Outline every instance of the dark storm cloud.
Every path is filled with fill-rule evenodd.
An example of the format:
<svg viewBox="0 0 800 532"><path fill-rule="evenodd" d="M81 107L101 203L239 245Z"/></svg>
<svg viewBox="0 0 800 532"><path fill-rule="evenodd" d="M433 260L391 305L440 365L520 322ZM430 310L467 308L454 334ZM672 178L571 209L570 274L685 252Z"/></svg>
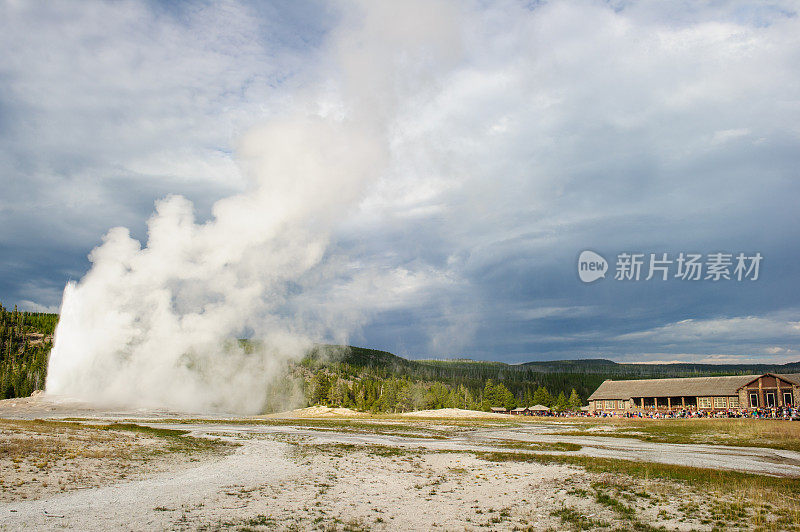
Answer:
<svg viewBox="0 0 800 532"><path fill-rule="evenodd" d="M596 356L625 360L800 360L800 289L799 142L800 28L793 5L735 1L716 4L620 2L461 4L460 61L442 66L440 78L411 89L391 127L392 164L354 212L345 212L323 269L297 285L307 308L349 300L362 325L350 341L411 356L463 356L511 361ZM110 226L124 225L142 240L154 200L176 192L193 199L200 220L209 218L213 201L247 186L234 160L237 138L251 126L270 119L312 89L318 92L313 112L345 115L353 110L339 107L327 42L329 32L344 32L342 12L361 9L357 4L278 3L234 5L135 3L93 4L90 9L9 4L2 8L4 53L0 67L0 223L1 302L56 306L65 280L86 272L86 255ZM613 281L613 262L619 252L676 253L759 252L765 257L757 282ZM608 278L586 286L578 279L575 260L582 249L596 250L612 263Z"/></svg>

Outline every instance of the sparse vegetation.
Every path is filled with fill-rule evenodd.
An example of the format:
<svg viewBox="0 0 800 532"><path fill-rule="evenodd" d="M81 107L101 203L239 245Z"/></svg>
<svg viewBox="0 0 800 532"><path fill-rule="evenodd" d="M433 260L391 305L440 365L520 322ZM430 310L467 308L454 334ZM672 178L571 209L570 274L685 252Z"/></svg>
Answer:
<svg viewBox="0 0 800 532"><path fill-rule="evenodd" d="M692 486L720 489L725 489L732 486L765 493L772 493L783 500L788 497L800 500L800 478L773 477L736 471L700 468L688 466L657 463L566 454L560 455L553 455L533 453L505 452L475 452L476 456L491 461L526 461L544 463L559 463L580 466L592 472L628 475L635 478L651 479L656 478L684 482Z"/></svg>
<svg viewBox="0 0 800 532"><path fill-rule="evenodd" d="M580 450L582 447L581 445L567 442L534 442L507 440L493 442L490 445L495 446L522 450L535 451L558 451L571 452Z"/></svg>
<svg viewBox="0 0 800 532"><path fill-rule="evenodd" d="M170 461L196 455L213 455L227 452L233 445L216 440L183 436L183 432L126 424L94 425L37 420L0 420L0 500L12 500L20 498L35 498L44 495L99 485L135 476L144 470L143 466L159 463L168 456Z"/></svg>
<svg viewBox="0 0 800 532"><path fill-rule="evenodd" d="M465 504L471 508L469 512L442 515L428 513L422 526L508 528L527 530L636 530L648 532L676 528L791 530L800 526L800 480L576 455L580 446L506 439L469 438L473 428L515 430L517 421L451 420L437 422L392 418L368 419L234 420L244 424L261 423L288 426L285 433L231 430L230 437L273 440L266 448L288 444L286 458L305 473L254 485L235 483L224 486L217 494L228 502L222 506L236 513L199 529L231 528L236 530L303 529L352 530L403 526L398 510L412 499L426 501L420 508ZM102 478L110 482L136 476L136 469L124 464L147 464L183 447L187 455L206 453L205 442L197 448L186 431L129 421L93 424L22 420L2 425L3 433L23 435L36 447L38 432L51 433L71 443L84 437L77 452L68 445L47 452L53 464L43 464L42 475L30 468L43 453L24 451L17 456L19 467L28 473L29 483L47 479L49 493L94 485L83 477L65 477L58 483L59 453L105 453L69 459L103 465L115 472ZM182 504L151 504L152 512L178 527L191 528L201 514ZM454 436L471 443L473 450L439 449L439 442L424 442L418 435ZM403 444L380 444L370 437L362 443L346 442L357 433L403 438ZM318 435L294 431L295 426L340 433L345 440L320 443ZM33 492L31 483L18 487L6 483L5 494L18 500ZM387 499L386 483L397 486L391 497ZM19 471L11 459L5 471ZM210 422L236 424L230 420L206 420ZM545 480L530 483L539 474ZM103 444L93 448L92 439Z"/></svg>
<svg viewBox="0 0 800 532"><path fill-rule="evenodd" d="M586 430L588 424L578 430L570 431L562 431L556 434L587 436L622 437L637 439L650 442L688 444L686 443L751 447L760 447L800 451L800 424L776 420L728 419L677 419L653 421L649 420L621 419L616 418L599 422L592 420L590 424L596 426L601 424L610 429L601 433Z"/></svg>
<svg viewBox="0 0 800 532"><path fill-rule="evenodd" d="M574 508L564 506L558 510L554 510L551 515L559 517L564 524L569 525L575 530L594 530L600 528L606 528L611 525L607 522L602 521L595 519L589 518Z"/></svg>

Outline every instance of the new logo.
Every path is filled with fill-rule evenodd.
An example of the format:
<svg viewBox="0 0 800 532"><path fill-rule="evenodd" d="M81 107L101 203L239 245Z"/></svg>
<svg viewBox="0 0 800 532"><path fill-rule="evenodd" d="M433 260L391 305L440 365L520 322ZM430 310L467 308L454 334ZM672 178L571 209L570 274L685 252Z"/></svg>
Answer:
<svg viewBox="0 0 800 532"><path fill-rule="evenodd" d="M590 283L600 278L604 278L608 268L608 263L602 256L592 251L586 250L580 253L578 261L578 274L582 282L586 283Z"/></svg>

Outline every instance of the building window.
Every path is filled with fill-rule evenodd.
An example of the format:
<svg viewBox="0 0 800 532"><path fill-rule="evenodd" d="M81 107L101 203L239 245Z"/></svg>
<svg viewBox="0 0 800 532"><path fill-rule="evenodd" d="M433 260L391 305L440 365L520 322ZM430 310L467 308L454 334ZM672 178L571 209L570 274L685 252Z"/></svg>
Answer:
<svg viewBox="0 0 800 532"><path fill-rule="evenodd" d="M615 408L615 401L611 400L606 400L605 403L605 409L610 410L616 409Z"/></svg>
<svg viewBox="0 0 800 532"><path fill-rule="evenodd" d="M728 400L728 407L732 409L739 408L739 398L737 397L729 397Z"/></svg>
<svg viewBox="0 0 800 532"><path fill-rule="evenodd" d="M621 400L619 401L617 401L617 408L620 409L624 409L625 407L625 402Z"/></svg>
<svg viewBox="0 0 800 532"><path fill-rule="evenodd" d="M751 393L749 394L750 406L752 408L758 408L759 406L759 401L758 394L756 393Z"/></svg>
<svg viewBox="0 0 800 532"><path fill-rule="evenodd" d="M698 398L698 407L701 409L710 409L711 407L711 398L709 397L702 397Z"/></svg>
<svg viewBox="0 0 800 532"><path fill-rule="evenodd" d="M765 394L766 406L769 407L775 407L776 405L776 399L775 392L768 392Z"/></svg>
<svg viewBox="0 0 800 532"><path fill-rule="evenodd" d="M726 398L724 397L715 397L714 400L714 408L717 409L725 409L726 407Z"/></svg>
<svg viewBox="0 0 800 532"><path fill-rule="evenodd" d="M784 392L783 395L783 402L785 406L789 406L793 405L793 396L792 392Z"/></svg>

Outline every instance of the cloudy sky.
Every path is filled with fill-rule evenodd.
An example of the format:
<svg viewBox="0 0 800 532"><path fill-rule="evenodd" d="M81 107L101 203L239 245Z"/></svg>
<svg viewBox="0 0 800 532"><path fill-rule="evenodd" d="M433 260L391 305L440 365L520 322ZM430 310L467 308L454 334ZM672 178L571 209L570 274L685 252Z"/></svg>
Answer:
<svg viewBox="0 0 800 532"><path fill-rule="evenodd" d="M352 201L341 204L319 267L290 286L294 296L283 311L297 313L328 307L350 316L349 342L412 357L460 357L508 361L603 357L619 361L800 361L800 6L795 2L437 2L416 4L340 2L38 2L0 1L0 303L32 310L58 310L65 282L82 278L91 267L88 256L112 227L124 226L144 245L155 201L177 194L191 200L199 223L212 219L215 201L248 191L246 135L291 110L342 121L366 113L382 124L387 160ZM674 261L681 252L701 254L704 268L712 253L732 254L731 280L682 280L673 261L666 279L645 280L651 252ZM587 284L578 277L578 256L584 249L597 252L610 263L606 277ZM619 254L644 253L641 279L614 279ZM757 279L735 279L737 254L762 255Z"/></svg>

